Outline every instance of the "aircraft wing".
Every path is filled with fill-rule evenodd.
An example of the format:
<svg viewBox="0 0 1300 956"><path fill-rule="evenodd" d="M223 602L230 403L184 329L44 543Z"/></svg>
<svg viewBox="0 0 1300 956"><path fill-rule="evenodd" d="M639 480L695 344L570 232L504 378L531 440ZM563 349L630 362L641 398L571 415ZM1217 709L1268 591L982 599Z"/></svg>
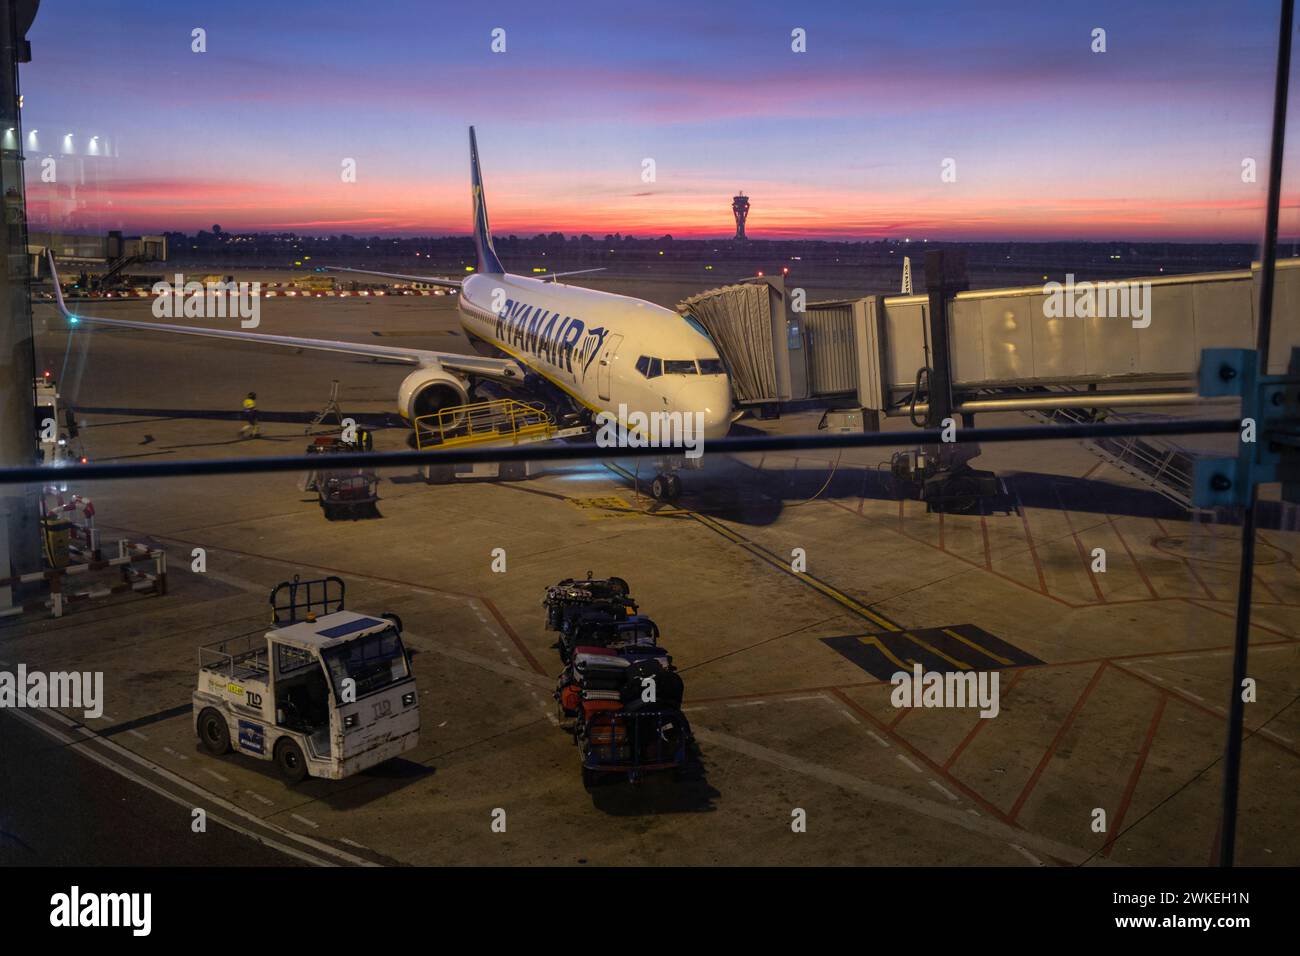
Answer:
<svg viewBox="0 0 1300 956"><path fill-rule="evenodd" d="M584 269L550 273L534 277L544 281L552 281L558 278L601 271L605 271L605 267L597 267Z"/></svg>
<svg viewBox="0 0 1300 956"><path fill-rule="evenodd" d="M324 266L320 269L332 272L343 272L374 276L404 281L420 282L449 288L460 289L464 280L457 279L399 274L369 270L340 267Z"/></svg>
<svg viewBox="0 0 1300 956"><path fill-rule="evenodd" d="M324 266L319 268L334 272L344 272L388 278L403 281L419 282L457 289L461 288L463 280L444 278L391 273L343 267ZM583 269L549 273L537 276L530 276L543 281L552 281L558 278L601 271L605 271L605 267Z"/></svg>
<svg viewBox="0 0 1300 956"><path fill-rule="evenodd" d="M67 308L51 253L50 264L57 306L72 326L81 323L258 343L305 350L322 351L384 359L420 367L442 367L475 376L505 383L521 383L524 377L523 369L513 360L385 345L266 334L237 329L214 329L121 319L111 319L73 313Z"/></svg>

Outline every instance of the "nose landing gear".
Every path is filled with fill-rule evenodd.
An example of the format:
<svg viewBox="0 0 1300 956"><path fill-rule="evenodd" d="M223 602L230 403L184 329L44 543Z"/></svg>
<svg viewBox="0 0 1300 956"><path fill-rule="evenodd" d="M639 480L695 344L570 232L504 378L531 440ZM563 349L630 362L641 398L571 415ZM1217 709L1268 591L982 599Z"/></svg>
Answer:
<svg viewBox="0 0 1300 956"><path fill-rule="evenodd" d="M650 487L652 497L657 501L675 501L679 497L681 489L681 480L675 473L659 473L652 481Z"/></svg>

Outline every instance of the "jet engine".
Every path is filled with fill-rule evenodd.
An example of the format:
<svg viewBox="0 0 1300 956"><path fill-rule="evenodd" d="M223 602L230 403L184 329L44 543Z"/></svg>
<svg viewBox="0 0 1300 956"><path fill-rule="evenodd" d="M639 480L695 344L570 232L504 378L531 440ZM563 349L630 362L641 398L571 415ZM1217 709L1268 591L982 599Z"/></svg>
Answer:
<svg viewBox="0 0 1300 956"><path fill-rule="evenodd" d="M418 417L435 413L445 408L469 403L468 383L459 376L440 367L424 367L412 373L401 383L398 393L398 410L402 416L413 423Z"/></svg>

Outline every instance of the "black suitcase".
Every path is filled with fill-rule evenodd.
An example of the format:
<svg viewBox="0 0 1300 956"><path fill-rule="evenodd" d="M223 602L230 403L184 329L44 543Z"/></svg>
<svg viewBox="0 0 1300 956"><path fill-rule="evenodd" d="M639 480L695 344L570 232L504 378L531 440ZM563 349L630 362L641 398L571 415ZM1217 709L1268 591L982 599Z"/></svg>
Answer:
<svg viewBox="0 0 1300 956"><path fill-rule="evenodd" d="M621 691L621 700L626 710L634 711L646 708L679 708L684 694L684 684L676 672L662 667L656 659L640 660L626 668L624 681ZM653 702L643 700L643 693L647 685L642 681L653 677L655 693Z"/></svg>

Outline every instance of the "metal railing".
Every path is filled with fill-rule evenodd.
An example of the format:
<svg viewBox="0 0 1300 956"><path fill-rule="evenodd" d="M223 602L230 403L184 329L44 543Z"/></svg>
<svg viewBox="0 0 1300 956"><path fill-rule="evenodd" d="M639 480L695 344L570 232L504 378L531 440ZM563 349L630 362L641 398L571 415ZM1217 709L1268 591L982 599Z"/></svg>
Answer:
<svg viewBox="0 0 1300 956"><path fill-rule="evenodd" d="M417 417L414 421L417 449L440 448L507 441L517 444L520 440L552 437L556 430L556 424L541 402L523 402L512 399L498 399L484 402L448 407L431 414Z"/></svg>
<svg viewBox="0 0 1300 956"><path fill-rule="evenodd" d="M1177 445L1158 438L1140 435L1121 437L1084 438L1081 444L1106 463L1135 479L1185 509L1193 509L1194 468L1192 455ZM1096 405L1089 409L1074 408L1067 405L1050 410L1029 410L1024 413L1032 419L1048 424L1086 424L1097 421L1096 412L1104 412L1107 421L1114 423L1129 421L1122 415L1108 410L1103 392L1080 393L1072 389L1064 389L1062 394L1070 399L1089 397L1096 399Z"/></svg>
<svg viewBox="0 0 1300 956"><path fill-rule="evenodd" d="M234 681L236 665L252 674L267 674L269 670L265 633L259 631L240 635L198 647L199 669L215 673L224 673L228 680Z"/></svg>

